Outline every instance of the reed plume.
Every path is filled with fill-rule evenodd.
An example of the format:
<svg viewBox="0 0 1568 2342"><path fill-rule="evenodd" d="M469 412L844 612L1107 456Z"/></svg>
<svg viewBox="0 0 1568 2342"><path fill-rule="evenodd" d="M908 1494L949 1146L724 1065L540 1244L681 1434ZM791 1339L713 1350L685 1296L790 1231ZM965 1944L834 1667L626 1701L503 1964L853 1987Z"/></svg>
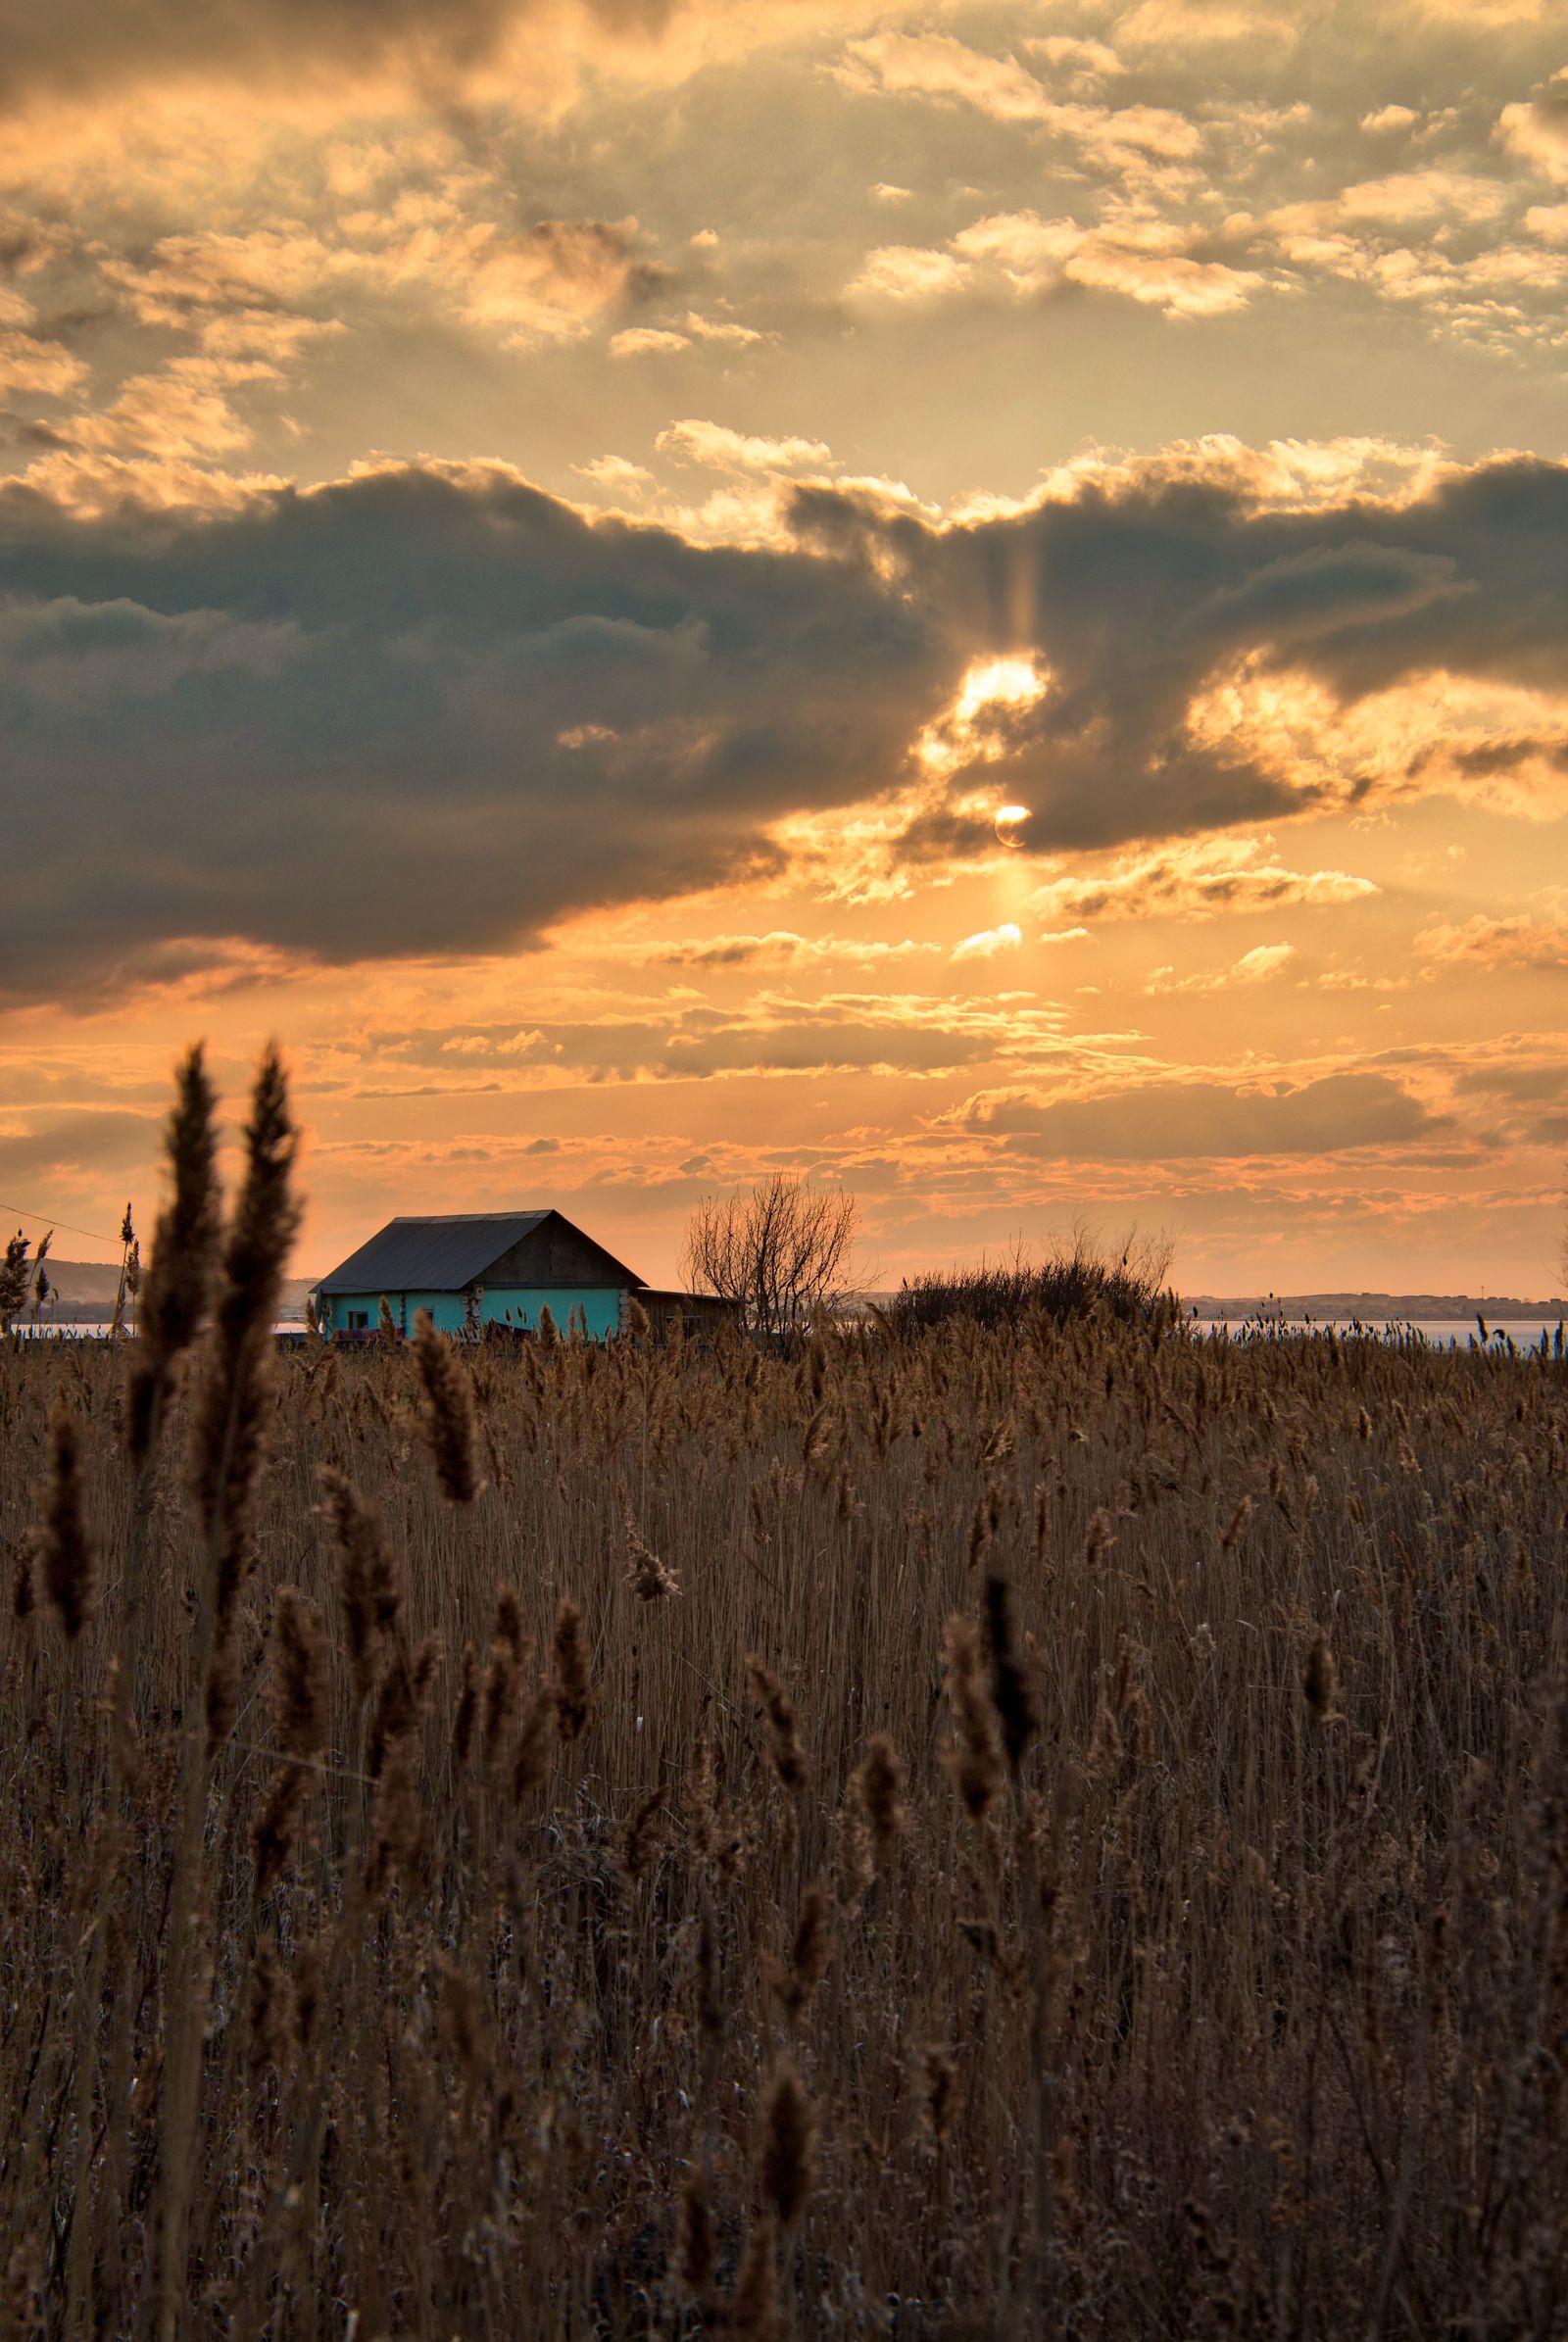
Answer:
<svg viewBox="0 0 1568 2342"><path fill-rule="evenodd" d="M797 2223L810 2195L815 2179L816 2114L796 2066L786 2057L775 2064L764 2101L760 2168L760 2178L764 2198L782 2227L787 2231Z"/></svg>
<svg viewBox="0 0 1568 2342"><path fill-rule="evenodd" d="M985 1643L989 1667L991 1695L1009 1767L1016 1776L1029 1743L1040 1730L1040 1718L1029 1672L1017 1646L1010 1588L1005 1579L994 1572L988 1575L984 1590Z"/></svg>
<svg viewBox="0 0 1568 2342"><path fill-rule="evenodd" d="M906 1781L905 1766L890 1735L878 1732L867 1739L864 1758L853 1777L852 1789L865 1820L878 1862L884 1865L892 1858L907 1830L908 1818L905 1796Z"/></svg>
<svg viewBox="0 0 1568 2342"><path fill-rule="evenodd" d="M63 1398L56 1401L49 1422L49 1462L43 1521L35 1539L45 1594L68 1641L74 1641L96 1614L101 1590L98 1558L85 1527L78 1432L75 1418Z"/></svg>
<svg viewBox="0 0 1568 2342"><path fill-rule="evenodd" d="M220 1201L216 1171L216 1096L207 1075L203 1048L195 1046L176 1071L174 1103L167 1128L165 1146L172 1193L156 1222L151 1256L144 1275L138 1316L140 1338L130 1376L125 1435L132 1460L140 1464L153 1444L176 1363L195 1340L206 1318L220 1231Z"/></svg>
<svg viewBox="0 0 1568 2342"><path fill-rule="evenodd" d="M592 1718L594 1702L581 1610L570 1598L563 1598L558 1607L553 1641L553 1694L557 1731L562 1743L568 1745L580 1738Z"/></svg>
<svg viewBox="0 0 1568 2342"><path fill-rule="evenodd" d="M985 1677L978 1635L972 1623L959 1615L949 1620L945 1638L947 1654L947 1694L956 1729L955 1742L947 1760L965 1810L976 1823L983 1821L1002 1790L1004 1777L997 1715Z"/></svg>
<svg viewBox="0 0 1568 2342"><path fill-rule="evenodd" d="M443 1493L454 1503L470 1504L480 1491L477 1428L471 1381L461 1363L455 1346L437 1333L428 1311L417 1311L413 1347L423 1391L421 1426Z"/></svg>
<svg viewBox="0 0 1568 2342"><path fill-rule="evenodd" d="M320 1505L337 1556L337 1588L355 1704L362 1707L374 1685L385 1645L394 1633L402 1605L402 1577L388 1544L379 1509L360 1492L346 1475L331 1466L320 1465L317 1475Z"/></svg>
<svg viewBox="0 0 1568 2342"><path fill-rule="evenodd" d="M747 1673L766 1728L765 1746L768 1761L782 1788L794 1795L809 1786L810 1763L800 1738L795 1707L780 1676L756 1652L746 1659Z"/></svg>

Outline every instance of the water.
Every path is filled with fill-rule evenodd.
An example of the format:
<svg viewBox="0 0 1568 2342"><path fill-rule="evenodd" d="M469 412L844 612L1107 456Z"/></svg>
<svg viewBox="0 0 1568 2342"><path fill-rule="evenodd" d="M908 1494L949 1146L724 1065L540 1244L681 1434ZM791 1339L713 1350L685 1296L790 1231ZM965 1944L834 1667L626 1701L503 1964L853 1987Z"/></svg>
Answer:
<svg viewBox="0 0 1568 2342"><path fill-rule="evenodd" d="M94 1341L112 1339L114 1330L111 1322L98 1320L76 1321L19 1322L12 1330L19 1337L29 1340ZM278 1321L272 1327L273 1335L286 1338L300 1338L307 1332L303 1319Z"/></svg>
<svg viewBox="0 0 1568 2342"><path fill-rule="evenodd" d="M1228 1333L1230 1340L1274 1338L1279 1335L1323 1334L1331 1330L1339 1337L1396 1341L1417 1337L1435 1348L1483 1346L1475 1316L1464 1318L1421 1318L1374 1323L1340 1317L1307 1320L1302 1318L1232 1319L1196 1318L1186 1321L1197 1333ZM1489 1318L1487 1348L1506 1354L1509 1342L1517 1353L1539 1348L1543 1342L1550 1352L1556 1340L1568 1343L1568 1328L1559 1333L1558 1319L1505 1321L1494 1326Z"/></svg>
<svg viewBox="0 0 1568 2342"><path fill-rule="evenodd" d="M1482 1345L1476 1319L1416 1319L1374 1323L1344 1318L1221 1319L1199 1317L1184 1320L1189 1330L1201 1335L1227 1334L1231 1341L1272 1339L1282 1335L1322 1335L1331 1329L1337 1336L1396 1342L1416 1337L1434 1347L1462 1349ZM1544 1341L1548 1353L1557 1340L1568 1346L1568 1327L1559 1335L1559 1321L1529 1319L1489 1326L1488 1349L1506 1355L1509 1343L1517 1354L1539 1349ZM108 1321L61 1321L20 1324L13 1330L23 1339L97 1341L111 1338L112 1328ZM301 1340L306 1330L302 1319L275 1322L272 1333L282 1339Z"/></svg>

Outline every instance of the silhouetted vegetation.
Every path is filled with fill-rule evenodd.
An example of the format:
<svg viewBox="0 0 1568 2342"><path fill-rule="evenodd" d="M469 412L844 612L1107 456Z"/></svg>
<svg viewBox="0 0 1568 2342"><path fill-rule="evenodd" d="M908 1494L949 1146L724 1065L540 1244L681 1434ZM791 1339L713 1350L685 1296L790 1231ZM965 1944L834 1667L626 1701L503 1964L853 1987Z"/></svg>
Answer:
<svg viewBox="0 0 1568 2342"><path fill-rule="evenodd" d="M1036 1315L1056 1326L1096 1316L1115 1323L1159 1329L1175 1322L1177 1305L1165 1283L1170 1263L1169 1246L1156 1241L1130 1240L1119 1255L1105 1255L1083 1230L1035 1260L1018 1250L1009 1260L930 1273L906 1281L882 1314L893 1331L906 1336L959 1319L987 1329L1000 1329Z"/></svg>

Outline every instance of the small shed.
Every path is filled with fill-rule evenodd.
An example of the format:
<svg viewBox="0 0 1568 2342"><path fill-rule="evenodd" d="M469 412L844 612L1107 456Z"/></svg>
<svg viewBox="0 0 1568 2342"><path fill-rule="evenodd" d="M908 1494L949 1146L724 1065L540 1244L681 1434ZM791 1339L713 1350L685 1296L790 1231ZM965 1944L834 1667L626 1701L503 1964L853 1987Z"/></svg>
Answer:
<svg viewBox="0 0 1568 2342"><path fill-rule="evenodd" d="M644 1293L647 1283L552 1207L512 1213L396 1217L318 1284L313 1296L321 1332L352 1336L375 1333L384 1297L400 1333L411 1333L417 1310L427 1310L437 1328L450 1334L486 1326L535 1330L546 1306L564 1336L575 1325L590 1338L603 1339L623 1329L628 1296Z"/></svg>

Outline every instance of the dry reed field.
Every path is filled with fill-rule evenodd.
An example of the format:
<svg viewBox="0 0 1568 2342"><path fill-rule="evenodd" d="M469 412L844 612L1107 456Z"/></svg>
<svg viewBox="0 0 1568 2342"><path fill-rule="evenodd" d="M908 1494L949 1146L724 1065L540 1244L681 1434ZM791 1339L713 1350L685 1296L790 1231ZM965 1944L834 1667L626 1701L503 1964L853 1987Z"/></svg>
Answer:
<svg viewBox="0 0 1568 2342"><path fill-rule="evenodd" d="M1564 2331L1564 2029L1568 2007L1568 1732L1564 1509L1568 1387L1554 1362L1327 1339L1228 1344L1100 1319L822 1334L796 1349L565 1342L275 1352L267 1325L291 1228L288 1108L270 1067L253 1104L246 1182L221 1229L211 1196L211 1099L193 1062L172 1130L174 1180L134 1343L15 1343L0 1353L5 1603L0 1718L0 2322L6 2335L544 2336L1547 2335Z"/></svg>

